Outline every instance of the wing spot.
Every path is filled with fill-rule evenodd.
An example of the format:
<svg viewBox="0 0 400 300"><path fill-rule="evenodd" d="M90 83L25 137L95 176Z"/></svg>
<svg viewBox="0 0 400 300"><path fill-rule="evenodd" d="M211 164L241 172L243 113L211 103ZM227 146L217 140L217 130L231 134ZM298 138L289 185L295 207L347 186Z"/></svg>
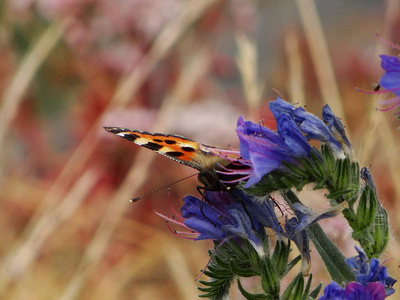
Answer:
<svg viewBox="0 0 400 300"><path fill-rule="evenodd" d="M158 143L148 142L148 143L141 145L147 148L155 151L159 151L162 147L163 149L163 145L157 144Z"/></svg>
<svg viewBox="0 0 400 300"><path fill-rule="evenodd" d="M167 154L166 155L173 157L177 157L176 158L184 155L184 153L177 151L169 151L165 153Z"/></svg>
<svg viewBox="0 0 400 300"><path fill-rule="evenodd" d="M116 134L117 135L131 141L135 141L138 137L139 139L139 136L135 134L131 133L122 133L124 132Z"/></svg>
<svg viewBox="0 0 400 300"><path fill-rule="evenodd" d="M152 140L157 143L162 143L163 141L163 140L155 138L155 139Z"/></svg>
<svg viewBox="0 0 400 300"><path fill-rule="evenodd" d="M181 147L182 150L186 152L195 152L196 150L194 148L186 146Z"/></svg>
<svg viewBox="0 0 400 300"><path fill-rule="evenodd" d="M176 141L174 140L165 139L167 140L163 141L167 144L172 145L172 144L176 144Z"/></svg>

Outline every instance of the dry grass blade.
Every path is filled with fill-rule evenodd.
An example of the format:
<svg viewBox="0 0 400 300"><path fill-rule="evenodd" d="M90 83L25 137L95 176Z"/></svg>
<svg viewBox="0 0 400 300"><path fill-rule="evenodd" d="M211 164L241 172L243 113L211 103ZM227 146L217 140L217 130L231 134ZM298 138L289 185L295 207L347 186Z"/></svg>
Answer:
<svg viewBox="0 0 400 300"><path fill-rule="evenodd" d="M185 253L179 248L175 246L171 246L165 256L167 263L172 275L173 276L181 294L182 294L182 299L196 299L197 295L196 285L193 279L193 276L188 268L188 264L186 261Z"/></svg>
<svg viewBox="0 0 400 300"><path fill-rule="evenodd" d="M31 262L40 252L42 247L45 242L55 230L73 214L87 196L95 184L98 180L97 174L92 170L88 170L83 175L80 180L71 190L65 198L63 202L59 203L55 209L42 216L29 236L19 242L21 243L16 246L17 251L9 251L10 255L4 260L0 272L2 280L1 279L0 291L4 291L11 280L19 276L24 272Z"/></svg>
<svg viewBox="0 0 400 300"><path fill-rule="evenodd" d="M2 103L0 109L0 149L3 149L3 147L7 132L10 132L9 127L17 112L24 95L33 78L43 63L59 41L63 34L65 29L70 21L69 17L51 24L31 50L27 53L15 74L8 88L4 93Z"/></svg>
<svg viewBox="0 0 400 300"><path fill-rule="evenodd" d="M346 125L346 120L344 110L342 105L339 91L326 42L322 29L320 20L313 0L296 0L296 3L299 10L301 19L310 50L319 85L321 90L322 99L325 104L329 104L336 115L341 116L341 117Z"/></svg>
<svg viewBox="0 0 400 300"><path fill-rule="evenodd" d="M251 41L246 37L242 35L236 37L236 42L239 52L236 61L241 77L241 81L243 88L249 111L250 119L258 119L258 111L262 97L265 86L265 84L261 84L260 80L258 78L258 74L257 51L255 43Z"/></svg>
<svg viewBox="0 0 400 300"><path fill-rule="evenodd" d="M170 22L160 33L154 43L147 56L143 58L137 67L126 77L121 80L116 92L111 102L112 105L124 107L130 99L135 95L138 89L157 64L179 40L190 27L204 14L206 10L219 1L220 0L209 0L197 1L193 1L187 2L186 7L183 9L182 14Z"/></svg>
<svg viewBox="0 0 400 300"><path fill-rule="evenodd" d="M305 94L304 75L303 64L299 48L299 39L293 31L291 30L285 39L285 46L287 55L288 63L288 85L289 99L295 99L300 105L304 105L305 98L306 92Z"/></svg>

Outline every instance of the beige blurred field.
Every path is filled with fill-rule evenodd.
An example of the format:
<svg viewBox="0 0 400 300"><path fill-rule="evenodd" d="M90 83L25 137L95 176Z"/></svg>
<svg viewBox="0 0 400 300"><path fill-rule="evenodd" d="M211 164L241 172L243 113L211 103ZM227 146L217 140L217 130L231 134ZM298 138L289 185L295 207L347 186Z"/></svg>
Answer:
<svg viewBox="0 0 400 300"><path fill-rule="evenodd" d="M223 147L237 147L235 128L238 116L273 127L267 103L280 95L320 116L323 105L328 104L344 122L360 165L371 168L381 201L389 212L392 238L383 258L391 276L398 279L400 262L398 238L400 227L400 156L399 121L393 112L376 112L377 102L385 96L373 96L355 91L356 87L371 91L382 74L378 54L398 55L375 37L376 33L393 42L400 43L400 3L396 1L343 1L157 0L77 1L46 0L0 1L0 167L0 299L197 299L197 280L208 261L207 250L213 246L207 241L196 242L177 237L154 211L171 214L171 205L178 210L185 194L197 194L195 177L173 185L170 192L163 189L131 205L130 199L195 173L195 171L105 132L101 126L119 126L144 130L181 134L202 143ZM348 229L337 217L329 223L329 232L347 256L355 254ZM318 262L313 267L315 286L319 281L329 282L329 276ZM308 201L323 201L319 193L307 192ZM230 299L242 299L234 287Z"/></svg>

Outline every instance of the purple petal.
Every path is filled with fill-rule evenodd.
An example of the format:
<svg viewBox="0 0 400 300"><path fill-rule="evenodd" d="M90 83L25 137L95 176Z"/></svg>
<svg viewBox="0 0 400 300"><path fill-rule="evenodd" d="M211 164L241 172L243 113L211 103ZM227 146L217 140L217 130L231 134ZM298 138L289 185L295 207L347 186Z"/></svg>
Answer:
<svg viewBox="0 0 400 300"><path fill-rule="evenodd" d="M283 137L285 144L291 155L298 157L306 157L310 155L311 147L306 139L293 120L286 114L281 114L277 119L277 131L281 137Z"/></svg>
<svg viewBox="0 0 400 300"><path fill-rule="evenodd" d="M381 62L381 67L386 71L379 81L379 83L383 88L388 89L399 89L392 92L399 96L400 96L400 62L398 57L394 56L380 55L382 61Z"/></svg>
<svg viewBox="0 0 400 300"><path fill-rule="evenodd" d="M343 300L344 298L344 288L340 286L340 285L333 281L328 285L324 288L324 295L323 295L318 299L321 300Z"/></svg>
<svg viewBox="0 0 400 300"><path fill-rule="evenodd" d="M370 283L365 287L361 284L357 282L352 282L348 284L347 284L345 288L345 298L343 299L356 300L362 299L369 300L382 300L386 297L384 288L382 284L374 282L375 283Z"/></svg>

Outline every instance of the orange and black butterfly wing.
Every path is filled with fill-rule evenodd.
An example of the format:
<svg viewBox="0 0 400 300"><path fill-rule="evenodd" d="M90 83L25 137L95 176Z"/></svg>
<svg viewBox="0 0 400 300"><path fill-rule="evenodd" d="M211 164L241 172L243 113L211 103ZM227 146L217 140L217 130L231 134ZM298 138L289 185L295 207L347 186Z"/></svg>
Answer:
<svg viewBox="0 0 400 300"><path fill-rule="evenodd" d="M119 127L103 127L109 132L133 142L136 144L147 148L178 162L191 167L200 171L203 169L202 164L202 158L209 154L199 148L199 144L194 141L178 135L166 134L135 130Z"/></svg>

